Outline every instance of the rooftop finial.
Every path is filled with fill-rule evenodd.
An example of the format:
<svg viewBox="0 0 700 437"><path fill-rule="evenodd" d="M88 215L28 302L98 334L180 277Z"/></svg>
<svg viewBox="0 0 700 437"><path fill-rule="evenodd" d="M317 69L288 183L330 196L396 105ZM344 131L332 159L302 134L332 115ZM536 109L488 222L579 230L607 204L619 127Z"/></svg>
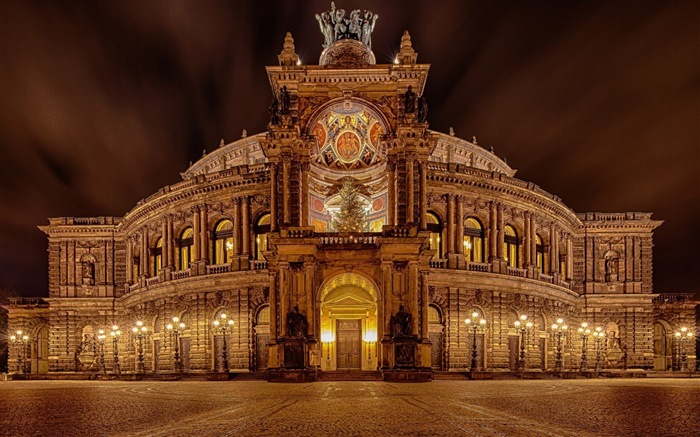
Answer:
<svg viewBox="0 0 700 437"><path fill-rule="evenodd" d="M353 39L361 42L371 49L371 37L378 15L368 10L363 11L358 9L351 12L347 19L345 9L336 9L334 2L331 2L331 10L314 15L319 23L320 29L324 37L323 47L327 48L337 41L343 39Z"/></svg>
<svg viewBox="0 0 700 437"><path fill-rule="evenodd" d="M278 56L280 66L295 66L300 64L299 56L295 53L295 49L294 40L291 34L291 32L287 32L284 40L283 49Z"/></svg>
<svg viewBox="0 0 700 437"><path fill-rule="evenodd" d="M399 64L415 64L417 61L417 53L413 49L410 34L406 29L403 34L401 40L400 47L400 51L397 58Z"/></svg>

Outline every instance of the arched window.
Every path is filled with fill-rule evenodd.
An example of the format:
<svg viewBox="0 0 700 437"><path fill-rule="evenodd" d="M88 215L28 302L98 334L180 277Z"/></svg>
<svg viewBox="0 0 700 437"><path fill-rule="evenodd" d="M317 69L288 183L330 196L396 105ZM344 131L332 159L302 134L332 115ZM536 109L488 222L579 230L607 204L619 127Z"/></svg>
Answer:
<svg viewBox="0 0 700 437"><path fill-rule="evenodd" d="M537 270L541 273L545 273L544 266L545 265L544 258L544 246L541 238L539 235L535 235L536 258L536 262Z"/></svg>
<svg viewBox="0 0 700 437"><path fill-rule="evenodd" d="M518 239L515 229L510 225L506 225L504 229L504 240L503 247L505 259L509 267L519 267L519 262Z"/></svg>
<svg viewBox="0 0 700 437"><path fill-rule="evenodd" d="M434 258L438 259L442 259L441 240L442 225L438 217L433 212L427 212L427 228L430 232L430 250L434 250L435 254Z"/></svg>
<svg viewBox="0 0 700 437"><path fill-rule="evenodd" d="M160 236L156 241L155 247L152 250L152 266L153 270L152 272L153 276L159 275L162 269L162 259L163 245L163 241Z"/></svg>
<svg viewBox="0 0 700 437"><path fill-rule="evenodd" d="M223 264L231 261L234 249L233 232L233 223L229 220L225 219L220 221L215 228L213 241L214 253L213 264Z"/></svg>
<svg viewBox="0 0 700 437"><path fill-rule="evenodd" d="M179 268L181 270L185 270L189 268L190 263L194 261L194 254L193 247L194 243L193 238L193 230L191 227L187 227L182 233L179 240L179 259L180 263Z"/></svg>
<svg viewBox="0 0 700 437"><path fill-rule="evenodd" d="M469 217L464 222L464 233L463 240L465 257L467 261L475 262L484 263L484 232L481 224L477 219Z"/></svg>
<svg viewBox="0 0 700 437"><path fill-rule="evenodd" d="M255 234L256 256L256 260L264 260L263 252L267 251L267 233L270 232L270 215L269 213L260 217L260 219L258 220L254 229Z"/></svg>

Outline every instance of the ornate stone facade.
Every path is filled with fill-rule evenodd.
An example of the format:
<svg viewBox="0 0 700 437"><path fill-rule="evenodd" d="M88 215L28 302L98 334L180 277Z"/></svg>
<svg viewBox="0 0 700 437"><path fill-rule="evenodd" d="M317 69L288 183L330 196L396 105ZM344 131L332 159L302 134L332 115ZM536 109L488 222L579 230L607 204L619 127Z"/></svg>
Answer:
<svg viewBox="0 0 700 437"><path fill-rule="evenodd" d="M49 298L42 304L16 302L10 306L11 330L23 328L34 340L30 356L33 372L99 371L99 330L119 325L123 335L115 342L105 340L105 368L115 369L115 344L122 373L137 370L137 337L129 333L138 320L147 328L143 352L146 372L174 371L174 338L185 372L208 372L221 368L225 346L230 370L283 372L349 369L403 373L395 378L429 378L434 370L515 371L523 349L526 370L554 370L558 347L552 324L562 317L571 328L562 338L563 369L576 371L581 365L582 337L574 330L584 322L606 334L599 345L605 369L668 369L672 331L683 325L694 329L693 301L659 302L652 286L652 236L659 222L648 213L575 213L557 197L528 182L517 179L511 166L475 142L427 129L427 105L422 97L430 65L420 64L406 32L395 64L376 65L370 47L354 37L329 40L320 65L298 65L293 39L288 33L278 66L266 67L274 99L268 131L227 144L201 158L182 174L183 181L160 189L120 218L54 218L39 228L47 234L49 245ZM330 228L339 190L348 177L359 190L367 207L369 232L341 234ZM225 312L235 323L224 335L212 325ZM175 338L166 327L174 315L184 323L184 331ZM486 323L475 332L463 323L475 311ZM524 337L514 324L522 314L533 324ZM694 368L694 349L688 344L688 364ZM587 353L596 356L592 336ZM12 353L10 367L18 362Z"/></svg>

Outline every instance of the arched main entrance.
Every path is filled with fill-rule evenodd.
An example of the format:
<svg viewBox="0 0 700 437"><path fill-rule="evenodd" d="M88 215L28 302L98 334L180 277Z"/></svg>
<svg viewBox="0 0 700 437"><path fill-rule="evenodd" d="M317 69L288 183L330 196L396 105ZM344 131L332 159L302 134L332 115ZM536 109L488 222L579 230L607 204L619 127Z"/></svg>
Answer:
<svg viewBox="0 0 700 437"><path fill-rule="evenodd" d="M326 371L339 370L377 370L377 290L375 285L368 279L358 274L350 273L344 273L330 279L323 287L320 294L320 323L322 346L322 359L321 368Z"/></svg>

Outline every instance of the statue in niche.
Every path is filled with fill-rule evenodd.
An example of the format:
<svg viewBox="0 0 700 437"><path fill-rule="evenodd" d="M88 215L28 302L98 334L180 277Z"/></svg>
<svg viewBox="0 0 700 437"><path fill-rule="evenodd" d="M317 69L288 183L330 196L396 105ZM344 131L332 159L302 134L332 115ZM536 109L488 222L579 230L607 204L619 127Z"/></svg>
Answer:
<svg viewBox="0 0 700 437"><path fill-rule="evenodd" d="M403 305L400 305L399 310L396 314L391 317L390 322L392 337L408 337L411 335L412 327L412 315L408 312L406 312Z"/></svg>
<svg viewBox="0 0 700 437"><path fill-rule="evenodd" d="M279 113L286 115L290 113L291 101L291 95L285 84L280 90L280 102Z"/></svg>
<svg viewBox="0 0 700 437"><path fill-rule="evenodd" d="M280 120L279 115L279 107L278 103L276 99L273 99L272 103L268 109L268 111L270 114L270 124L279 124Z"/></svg>
<svg viewBox="0 0 700 437"><path fill-rule="evenodd" d="M296 338L301 339L306 338L308 327L308 323L307 319L304 315L299 312L298 306L294 306L293 311L288 313L287 320L287 336L291 338Z"/></svg>
<svg viewBox="0 0 700 437"><path fill-rule="evenodd" d="M418 99L418 108L417 121L422 123L426 122L427 119L428 107L426 100L424 96L420 96Z"/></svg>
<svg viewBox="0 0 700 437"><path fill-rule="evenodd" d="M94 262L88 260L82 263L82 285L95 285L95 271Z"/></svg>
<svg viewBox="0 0 700 437"><path fill-rule="evenodd" d="M605 259L605 276L606 282L618 281L618 277L619 259L614 257L610 257Z"/></svg>
<svg viewBox="0 0 700 437"><path fill-rule="evenodd" d="M413 90L411 85L409 85L406 92L404 94L404 112L408 114L409 113L416 113L416 94Z"/></svg>

